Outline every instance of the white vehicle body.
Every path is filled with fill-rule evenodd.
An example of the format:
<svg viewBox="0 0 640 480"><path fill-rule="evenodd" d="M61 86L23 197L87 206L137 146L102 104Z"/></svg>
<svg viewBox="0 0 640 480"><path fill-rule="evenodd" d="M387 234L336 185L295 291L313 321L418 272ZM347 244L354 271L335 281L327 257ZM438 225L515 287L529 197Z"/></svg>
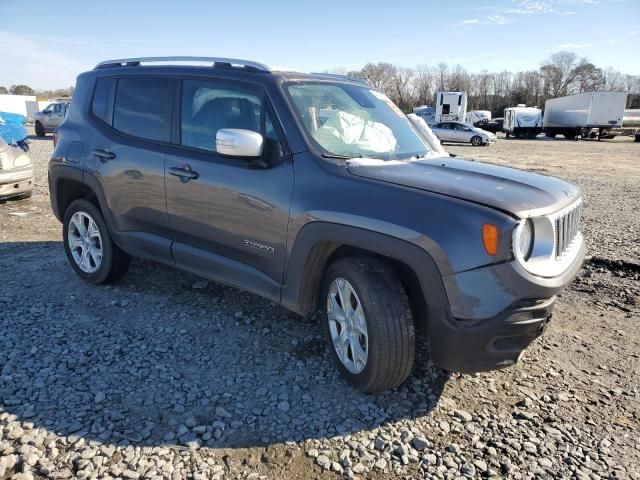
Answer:
<svg viewBox="0 0 640 480"><path fill-rule="evenodd" d="M0 111L11 113L15 113L20 114L26 117L28 113L27 108L27 102L32 101L36 101L36 96L30 95L20 95L4 94L0 94Z"/></svg>
<svg viewBox="0 0 640 480"><path fill-rule="evenodd" d="M627 96L627 92L588 92L579 94L547 100L544 115L544 128L547 135L554 136L558 133L563 134L568 138L573 138L578 135L585 135L590 129L599 129L601 137L604 130L622 127Z"/></svg>
<svg viewBox="0 0 640 480"><path fill-rule="evenodd" d="M542 132L542 111L536 107L528 107L521 104L516 107L505 108L504 113L503 130L507 137L511 135L518 137L526 136L531 138Z"/></svg>
<svg viewBox="0 0 640 480"><path fill-rule="evenodd" d="M640 128L640 109L624 109L623 125L622 123L623 128Z"/></svg>
<svg viewBox="0 0 640 480"><path fill-rule="evenodd" d="M467 94L464 92L437 92L436 99L436 104L435 123L438 123L448 121L455 121L464 122L467 111Z"/></svg>
<svg viewBox="0 0 640 480"><path fill-rule="evenodd" d="M436 108L424 105L422 106L413 108L413 113L423 119L429 126L435 123Z"/></svg>
<svg viewBox="0 0 640 480"><path fill-rule="evenodd" d="M491 112L486 110L475 110L469 111L466 115L465 122L468 123L474 124L480 121L485 120L490 120L492 117Z"/></svg>

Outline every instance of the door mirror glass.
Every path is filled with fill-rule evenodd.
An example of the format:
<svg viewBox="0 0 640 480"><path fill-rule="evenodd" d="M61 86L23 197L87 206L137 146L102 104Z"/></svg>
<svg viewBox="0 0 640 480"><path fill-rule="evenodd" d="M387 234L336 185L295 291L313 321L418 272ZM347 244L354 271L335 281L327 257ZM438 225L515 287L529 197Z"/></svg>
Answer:
<svg viewBox="0 0 640 480"><path fill-rule="evenodd" d="M250 130L229 128L218 129L216 136L216 149L218 154L227 156L247 158L256 158L261 157L263 149L264 140L261 134Z"/></svg>

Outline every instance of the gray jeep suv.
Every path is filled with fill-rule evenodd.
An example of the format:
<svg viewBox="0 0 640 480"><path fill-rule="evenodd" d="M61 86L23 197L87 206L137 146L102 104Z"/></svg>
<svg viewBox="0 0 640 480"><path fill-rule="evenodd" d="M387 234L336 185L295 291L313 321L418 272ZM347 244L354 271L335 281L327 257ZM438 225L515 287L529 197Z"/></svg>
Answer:
<svg viewBox="0 0 640 480"><path fill-rule="evenodd" d="M64 247L72 268L86 281L96 284L117 280L127 269L131 255L147 258L255 293L303 315L321 310L322 325L338 369L356 388L370 393L401 385L413 369L416 327L425 332L434 364L457 373L485 371L515 364L531 341L542 333L551 317L556 295L572 281L584 260L584 245L580 229L581 194L576 187L556 178L453 157L432 151L425 137L385 95L359 80L331 75L277 71L255 62L216 58L168 57L107 61L78 77L71 112L58 130L58 142L49 165L49 186L53 211L63 225ZM206 65L176 65L178 60L202 61Z"/></svg>

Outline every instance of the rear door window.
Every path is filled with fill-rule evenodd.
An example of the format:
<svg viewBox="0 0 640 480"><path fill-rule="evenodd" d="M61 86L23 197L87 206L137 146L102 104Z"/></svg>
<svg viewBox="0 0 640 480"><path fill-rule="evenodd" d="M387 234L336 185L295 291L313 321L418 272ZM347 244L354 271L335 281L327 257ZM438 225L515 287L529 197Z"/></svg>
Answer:
<svg viewBox="0 0 640 480"><path fill-rule="evenodd" d="M117 84L113 116L113 128L123 133L145 139L168 142L170 138L170 107L171 97L169 79L161 78L137 76L137 77L119 79Z"/></svg>

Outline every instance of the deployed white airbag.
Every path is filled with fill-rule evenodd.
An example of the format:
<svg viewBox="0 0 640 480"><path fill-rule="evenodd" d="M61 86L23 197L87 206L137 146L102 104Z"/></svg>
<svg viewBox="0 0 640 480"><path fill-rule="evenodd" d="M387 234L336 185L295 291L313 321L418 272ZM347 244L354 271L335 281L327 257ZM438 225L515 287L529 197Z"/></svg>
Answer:
<svg viewBox="0 0 640 480"><path fill-rule="evenodd" d="M418 131L434 152L438 153L441 156L450 156L444 149L436 135L432 131L423 118L417 115L412 113L407 116L413 125Z"/></svg>
<svg viewBox="0 0 640 480"><path fill-rule="evenodd" d="M395 151L397 142L392 130L382 123L371 121L343 111L338 111L335 115L331 115L324 124L311 134L317 142L328 151L346 155L350 152L344 152L345 147L351 145L357 148L353 151L369 151L375 153L390 153Z"/></svg>

